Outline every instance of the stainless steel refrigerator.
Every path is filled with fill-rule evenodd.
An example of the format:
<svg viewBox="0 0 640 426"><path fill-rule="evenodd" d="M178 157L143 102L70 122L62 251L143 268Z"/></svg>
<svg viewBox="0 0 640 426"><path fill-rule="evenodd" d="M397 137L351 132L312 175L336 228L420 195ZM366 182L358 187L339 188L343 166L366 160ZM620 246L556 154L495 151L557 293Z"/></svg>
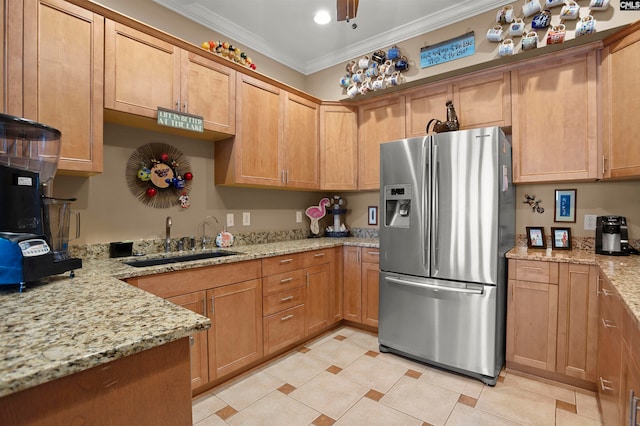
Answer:
<svg viewBox="0 0 640 426"><path fill-rule="evenodd" d="M430 136L389 142L381 144L380 258L379 344L381 352L392 352L477 378L493 386L504 363L505 343L507 278L505 253L515 244L515 191L512 185L510 141L499 127L493 127L437 134Z"/></svg>

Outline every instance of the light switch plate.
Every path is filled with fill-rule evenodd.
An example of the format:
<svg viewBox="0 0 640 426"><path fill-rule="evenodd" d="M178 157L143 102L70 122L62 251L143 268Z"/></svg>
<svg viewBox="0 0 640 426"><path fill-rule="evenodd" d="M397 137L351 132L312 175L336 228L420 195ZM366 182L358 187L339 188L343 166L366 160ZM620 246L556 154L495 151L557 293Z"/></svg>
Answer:
<svg viewBox="0 0 640 426"><path fill-rule="evenodd" d="M296 211L296 223L301 223L302 221L302 211Z"/></svg>
<svg viewBox="0 0 640 426"><path fill-rule="evenodd" d="M243 226L249 226L250 224L250 212L243 212Z"/></svg>
<svg viewBox="0 0 640 426"><path fill-rule="evenodd" d="M227 216L227 227L233 227L234 225L234 214L232 213L228 213Z"/></svg>
<svg viewBox="0 0 640 426"><path fill-rule="evenodd" d="M595 215L584 215L584 230L595 230L596 228L597 216Z"/></svg>

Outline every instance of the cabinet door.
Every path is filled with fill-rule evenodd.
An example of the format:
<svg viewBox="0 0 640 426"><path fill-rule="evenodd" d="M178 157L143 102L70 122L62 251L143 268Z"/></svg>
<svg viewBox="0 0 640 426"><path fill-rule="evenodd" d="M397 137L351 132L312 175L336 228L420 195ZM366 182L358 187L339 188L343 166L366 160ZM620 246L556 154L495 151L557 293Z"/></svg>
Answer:
<svg viewBox="0 0 640 426"><path fill-rule="evenodd" d="M628 426L635 426L640 425L640 368L628 348L625 348L622 365L621 384L622 393L620 406L621 410L621 418L628 422Z"/></svg>
<svg viewBox="0 0 640 426"><path fill-rule="evenodd" d="M208 373L207 342L207 331L202 331L190 336L190 348L191 382L191 388L194 389L206 384L209 380ZM202 291L192 293L173 297L166 299L169 301L206 317L205 301L206 293Z"/></svg>
<svg viewBox="0 0 640 426"><path fill-rule="evenodd" d="M638 112L640 108L640 34L637 23L622 39L617 40L605 49L602 72L603 78L603 136L605 147L605 177L616 178L640 176L640 147L638 143L628 143L640 140L640 130L637 124Z"/></svg>
<svg viewBox="0 0 640 426"><path fill-rule="evenodd" d="M598 178L598 132L596 73L596 54L592 52L557 58L551 62L541 60L535 65L512 70L513 134L513 174L515 183L560 181L567 180L594 180Z"/></svg>
<svg viewBox="0 0 640 426"><path fill-rule="evenodd" d="M358 130L357 123L357 113L350 107L335 105L323 105L320 109L320 168L321 190L357 190L357 172L358 168L357 137Z"/></svg>
<svg viewBox="0 0 640 426"><path fill-rule="evenodd" d="M362 317L362 323L371 326L378 327L379 297L379 263L362 262Z"/></svg>
<svg viewBox="0 0 640 426"><path fill-rule="evenodd" d="M62 133L59 172L79 172L85 174L101 172L103 168L103 104L104 18L84 9L61 0L25 0L24 5L24 53L23 71L24 75L23 97L25 117L57 128Z"/></svg>
<svg viewBox="0 0 640 426"><path fill-rule="evenodd" d="M440 83L438 84L431 84L406 94L406 133L407 137L418 137L426 135L426 127L431 119L436 119L442 121L446 121L446 102L453 99L452 84Z"/></svg>
<svg viewBox="0 0 640 426"><path fill-rule="evenodd" d="M557 350L557 372L576 378L595 383L596 375L598 322L597 285L597 268L586 265L564 263L559 265L558 325Z"/></svg>
<svg viewBox="0 0 640 426"><path fill-rule="evenodd" d="M469 77L456 81L453 85L454 105L462 129L478 128L496 126L511 126L511 105L510 72L492 72L469 78Z"/></svg>
<svg viewBox="0 0 640 426"><path fill-rule="evenodd" d="M285 183L287 187L292 188L319 189L319 131L318 127L319 113L319 105L301 97L288 93L284 93L284 108L283 151Z"/></svg>
<svg viewBox="0 0 640 426"><path fill-rule="evenodd" d="M305 309L306 321L306 334L309 335L319 332L328 327L330 315L329 305L331 269L330 264L326 264L305 269L306 291Z"/></svg>
<svg viewBox="0 0 640 426"><path fill-rule="evenodd" d="M194 53L182 51L182 64L183 68L181 73L182 79L181 85L182 93L180 98L182 103L181 110L185 112L204 117L204 129L231 135L235 134L235 105L236 71Z"/></svg>
<svg viewBox="0 0 640 426"><path fill-rule="evenodd" d="M157 118L157 108L180 109L180 90L181 52L179 48L171 44L116 22L107 19L105 26L105 91L104 107L118 111L151 118Z"/></svg>
<svg viewBox="0 0 640 426"><path fill-rule="evenodd" d="M213 325L208 331L209 361L209 369L210 379L215 379L226 375L261 358L263 353L262 301L261 280L258 279L207 290L207 299L209 307L208 315Z"/></svg>
<svg viewBox="0 0 640 426"><path fill-rule="evenodd" d="M23 73L24 45L23 41L24 33L24 26L23 14L24 10L22 2L17 1L9 2L4 0L0 6L0 17L3 21L0 25L2 31L0 36L3 58L5 58L4 65L0 71L2 78L2 86L0 90L2 97L2 112L19 117L23 116Z"/></svg>
<svg viewBox="0 0 640 426"><path fill-rule="evenodd" d="M343 246L343 253L344 268L343 273L343 318L346 320L360 323L362 320L362 295L360 251L360 247L348 246Z"/></svg>
<svg viewBox="0 0 640 426"><path fill-rule="evenodd" d="M380 185L380 143L401 139L405 138L405 102L404 97L397 96L359 106L358 162L359 160L358 177L359 190L378 189Z"/></svg>
<svg viewBox="0 0 640 426"><path fill-rule="evenodd" d="M548 371L555 371L556 357L556 343L558 300L558 285L514 280L509 280L507 320L507 336L506 359L511 362Z"/></svg>

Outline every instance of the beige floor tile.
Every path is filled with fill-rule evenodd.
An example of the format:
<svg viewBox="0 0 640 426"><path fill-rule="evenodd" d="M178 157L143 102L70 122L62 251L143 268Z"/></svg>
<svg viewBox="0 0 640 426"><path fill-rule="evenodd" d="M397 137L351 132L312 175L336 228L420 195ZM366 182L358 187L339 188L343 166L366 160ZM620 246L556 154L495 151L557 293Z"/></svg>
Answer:
<svg viewBox="0 0 640 426"><path fill-rule="evenodd" d="M230 386L214 390L214 394L219 398L235 409L239 411L245 408L251 404L284 384L283 381L267 373L260 371L230 385Z"/></svg>
<svg viewBox="0 0 640 426"><path fill-rule="evenodd" d="M357 402L355 406L346 412L335 424L335 426L387 426L394 425L411 426L413 425L418 426L422 426L422 421L400 412L367 398L363 398Z"/></svg>
<svg viewBox="0 0 640 426"><path fill-rule="evenodd" d="M347 342L366 349L378 352L379 350L379 345L377 335L371 334L364 332L356 332L346 338Z"/></svg>
<svg viewBox="0 0 640 426"><path fill-rule="evenodd" d="M303 403L333 419L337 419L341 416L368 392L368 388L328 372L324 372L315 377L301 387L292 392L289 396Z"/></svg>
<svg viewBox="0 0 640 426"><path fill-rule="evenodd" d="M477 409L520 423L530 425L554 425L556 408L555 399L551 397L545 396L514 386L507 385L505 381L505 384L498 384L494 387L485 386L483 389L476 405Z"/></svg>
<svg viewBox="0 0 640 426"><path fill-rule="evenodd" d="M296 351L294 354L271 365L263 371L279 379L296 387L300 387L305 383L328 368L331 364L326 361Z"/></svg>
<svg viewBox="0 0 640 426"><path fill-rule="evenodd" d="M479 380L432 368L427 368L419 379L452 391L469 396L476 399L478 398L484 386Z"/></svg>
<svg viewBox="0 0 640 426"><path fill-rule="evenodd" d="M395 383L406 373L407 369L401 366L364 355L359 358L342 370L338 375L344 378L351 380L382 393L388 392Z"/></svg>
<svg viewBox="0 0 640 426"><path fill-rule="evenodd" d="M425 381L413 379L404 375L380 401L380 403L431 424L434 425L444 425L447 419L453 410L459 398L459 394L431 384Z"/></svg>
<svg viewBox="0 0 640 426"><path fill-rule="evenodd" d="M333 340L337 336L348 337L356 333L361 333L363 332L349 327L342 327L326 334L320 336L304 344L307 348L312 348L321 344L327 341Z"/></svg>
<svg viewBox="0 0 640 426"><path fill-rule="evenodd" d="M596 394L592 392L584 391L576 391L576 406L578 415L602 422L602 419L600 413L598 401Z"/></svg>
<svg viewBox="0 0 640 426"><path fill-rule="evenodd" d="M192 416L194 424L199 421L211 415L227 405L227 403L221 400L214 395L210 393L204 396L199 397L193 401L192 406Z"/></svg>
<svg viewBox="0 0 640 426"><path fill-rule="evenodd" d="M366 353L368 351L363 348L344 341L340 341L333 339L324 342L312 348L308 355L328 362L341 368L345 367Z"/></svg>
<svg viewBox="0 0 640 426"><path fill-rule="evenodd" d="M270 393L243 410L226 420L230 425L247 425L280 426L284 425L293 426L306 426L312 423L320 414L320 413L305 405L277 391Z"/></svg>
<svg viewBox="0 0 640 426"><path fill-rule="evenodd" d="M447 426L516 426L521 425L511 421L480 410L474 409L463 404L457 404L445 424Z"/></svg>
<svg viewBox="0 0 640 426"><path fill-rule="evenodd" d="M581 416L581 415L570 413L566 411L560 410L556 410L556 426L602 426L602 423L598 420L593 419Z"/></svg>
<svg viewBox="0 0 640 426"><path fill-rule="evenodd" d="M215 415L211 415L194 424L196 426L228 426L228 423L227 423L219 417Z"/></svg>
<svg viewBox="0 0 640 426"><path fill-rule="evenodd" d="M541 395L546 396L572 404L576 404L575 397L575 391L573 390L531 379L515 374L507 374L503 384L516 387Z"/></svg>
<svg viewBox="0 0 640 426"><path fill-rule="evenodd" d="M380 353L380 355L376 358L380 359L384 359L385 361L403 366L408 369L410 369L422 373L427 369L426 365L403 357L394 354L386 353Z"/></svg>

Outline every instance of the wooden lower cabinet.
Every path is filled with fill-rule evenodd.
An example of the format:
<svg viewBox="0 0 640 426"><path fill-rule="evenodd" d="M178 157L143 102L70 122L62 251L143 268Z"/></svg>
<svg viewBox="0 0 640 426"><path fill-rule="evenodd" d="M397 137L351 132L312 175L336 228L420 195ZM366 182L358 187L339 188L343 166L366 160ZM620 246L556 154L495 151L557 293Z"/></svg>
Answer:
<svg viewBox="0 0 640 426"><path fill-rule="evenodd" d="M621 419L626 422L630 426L635 426L640 425L640 371L639 360L634 356L629 348L625 347L623 354L623 361L621 365L621 396L620 401Z"/></svg>
<svg viewBox="0 0 640 426"><path fill-rule="evenodd" d="M378 328L379 284L379 250L365 247L343 246L344 269L343 274L344 319Z"/></svg>
<svg viewBox="0 0 640 426"><path fill-rule="evenodd" d="M303 339L305 332L305 306L301 304L295 307L278 312L263 319L264 335L264 353L267 355L278 351Z"/></svg>

